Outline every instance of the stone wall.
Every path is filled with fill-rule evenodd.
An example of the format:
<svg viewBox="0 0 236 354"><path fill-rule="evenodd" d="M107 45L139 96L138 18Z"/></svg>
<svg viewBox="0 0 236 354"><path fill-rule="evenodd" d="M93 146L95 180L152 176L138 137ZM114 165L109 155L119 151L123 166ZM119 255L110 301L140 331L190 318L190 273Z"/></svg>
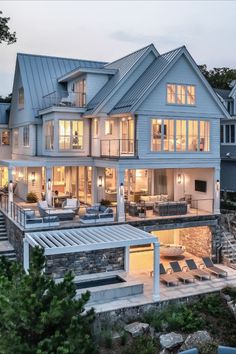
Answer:
<svg viewBox="0 0 236 354"><path fill-rule="evenodd" d="M5 221L7 232L7 234L9 241L13 247L16 253L16 257L18 261L23 262L23 245L24 231L21 230L12 220L7 217L5 217Z"/></svg>
<svg viewBox="0 0 236 354"><path fill-rule="evenodd" d="M181 245L185 246L187 252L191 253L196 256L199 257L211 256L212 252L212 233L209 227L207 226L202 226L204 227L199 227L180 229L179 234L179 241Z"/></svg>
<svg viewBox="0 0 236 354"><path fill-rule="evenodd" d="M60 278L64 276L67 271L71 270L75 276L87 274L97 273L111 271L124 270L124 248L117 248L113 249L99 250L94 251L75 253L56 255L47 256L46 265L46 273L51 275L55 278Z"/></svg>

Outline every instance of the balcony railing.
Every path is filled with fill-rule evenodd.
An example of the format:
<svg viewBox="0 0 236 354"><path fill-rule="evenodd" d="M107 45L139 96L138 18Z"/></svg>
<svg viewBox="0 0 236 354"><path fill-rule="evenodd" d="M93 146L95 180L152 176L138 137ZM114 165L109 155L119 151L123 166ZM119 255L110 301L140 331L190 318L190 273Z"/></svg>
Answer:
<svg viewBox="0 0 236 354"><path fill-rule="evenodd" d="M43 109L48 108L53 106L64 107L73 107L82 108L86 106L86 93L67 91L61 91L59 92L55 91L43 96Z"/></svg>
<svg viewBox="0 0 236 354"><path fill-rule="evenodd" d="M137 144L135 140L133 139L107 139L105 140L100 140L100 156L103 157L132 157L137 156L137 153L136 148Z"/></svg>

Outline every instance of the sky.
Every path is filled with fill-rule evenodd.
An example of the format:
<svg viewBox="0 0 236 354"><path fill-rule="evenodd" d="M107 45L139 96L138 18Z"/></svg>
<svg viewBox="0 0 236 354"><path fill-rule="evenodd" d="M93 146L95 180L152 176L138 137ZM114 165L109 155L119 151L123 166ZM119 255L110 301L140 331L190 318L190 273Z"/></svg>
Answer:
<svg viewBox="0 0 236 354"><path fill-rule="evenodd" d="M208 68L226 66L236 69L236 47L235 43L236 23L236 1L52 1L0 1L0 8L4 16L11 17L9 27L17 33L17 43L12 45L0 44L0 95L5 96L12 91L15 64L17 52L106 61L114 60L151 43L155 45L158 51L162 53L185 44L198 64L207 64Z"/></svg>

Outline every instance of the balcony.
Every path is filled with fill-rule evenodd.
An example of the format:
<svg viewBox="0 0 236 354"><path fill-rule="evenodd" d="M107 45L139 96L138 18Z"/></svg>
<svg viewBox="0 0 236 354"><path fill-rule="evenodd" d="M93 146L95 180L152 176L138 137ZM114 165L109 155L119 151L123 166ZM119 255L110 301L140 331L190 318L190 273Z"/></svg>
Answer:
<svg viewBox="0 0 236 354"><path fill-rule="evenodd" d="M61 91L59 92L55 91L43 96L43 109L45 109L53 106L60 107L84 108L86 105L86 93L80 92L65 91Z"/></svg>
<svg viewBox="0 0 236 354"><path fill-rule="evenodd" d="M100 156L103 157L110 158L131 157L136 157L137 155L137 151L136 146L137 148L137 143L138 142L133 139L107 139L103 140L100 140Z"/></svg>

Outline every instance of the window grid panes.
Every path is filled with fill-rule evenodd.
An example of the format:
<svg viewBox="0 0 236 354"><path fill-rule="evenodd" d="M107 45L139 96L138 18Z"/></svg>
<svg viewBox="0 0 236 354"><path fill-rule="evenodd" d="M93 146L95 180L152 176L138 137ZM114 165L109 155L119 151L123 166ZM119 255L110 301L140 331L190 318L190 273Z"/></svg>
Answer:
<svg viewBox="0 0 236 354"><path fill-rule="evenodd" d="M13 130L13 144L15 148L17 148L19 144L19 129L17 128Z"/></svg>
<svg viewBox="0 0 236 354"><path fill-rule="evenodd" d="M30 135L29 130L29 125L25 126L23 128L23 146L25 147L29 147L30 143L29 145L29 133Z"/></svg>
<svg viewBox="0 0 236 354"><path fill-rule="evenodd" d="M20 89L19 87L18 94L18 106L19 108L23 108L24 106L24 89L22 86Z"/></svg>
<svg viewBox="0 0 236 354"><path fill-rule="evenodd" d="M226 124L221 126L221 143L230 144L234 144L235 142L235 124Z"/></svg>
<svg viewBox="0 0 236 354"><path fill-rule="evenodd" d="M210 125L209 121L188 120L158 119L152 119L151 134L151 150L155 152L161 151L168 152L176 151L179 152L186 152L184 151L195 152L210 151Z"/></svg>
<svg viewBox="0 0 236 354"><path fill-rule="evenodd" d="M53 150L54 148L54 121L50 120L52 121L46 121L45 126L45 149L48 150Z"/></svg>
<svg viewBox="0 0 236 354"><path fill-rule="evenodd" d="M83 149L83 121L79 120L81 121L60 120L59 123L59 149L64 150L79 150Z"/></svg>
<svg viewBox="0 0 236 354"><path fill-rule="evenodd" d="M167 84L167 102L168 104L187 105L195 105L196 101L195 85L185 85L177 84L179 85L173 84Z"/></svg>

